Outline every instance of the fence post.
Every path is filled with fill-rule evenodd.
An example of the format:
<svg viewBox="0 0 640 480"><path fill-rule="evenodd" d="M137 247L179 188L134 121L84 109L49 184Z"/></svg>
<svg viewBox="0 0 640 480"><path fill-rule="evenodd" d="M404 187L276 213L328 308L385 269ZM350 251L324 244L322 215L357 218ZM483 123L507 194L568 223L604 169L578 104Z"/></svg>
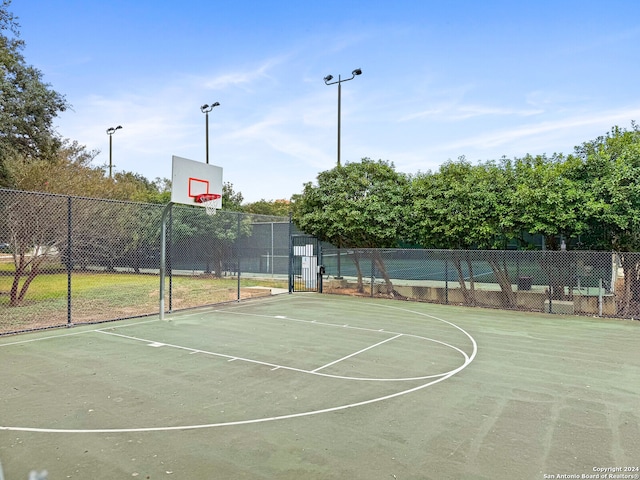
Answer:
<svg viewBox="0 0 640 480"><path fill-rule="evenodd" d="M318 252L318 275L317 273L318 291L319 293L323 293L323 273L324 269L322 255L322 246L320 241L316 239L317 248Z"/></svg>
<svg viewBox="0 0 640 480"><path fill-rule="evenodd" d="M73 267L72 254L72 200L71 196L67 196L67 226L68 230L67 235L67 324L71 326L72 320L72 271Z"/></svg>
<svg viewBox="0 0 640 480"><path fill-rule="evenodd" d="M274 256L275 258L274 251L274 221L270 222L271 230L271 251L270 253L271 257L270 261L271 271L271 275L273 278L274 272Z"/></svg>
<svg viewBox="0 0 640 480"><path fill-rule="evenodd" d="M169 302L168 309L170 313L172 310L172 269L173 271L172 262L172 215L173 209L171 208L169 212L168 219L167 239L168 243L168 256L167 263L169 279Z"/></svg>
<svg viewBox="0 0 640 480"><path fill-rule="evenodd" d="M167 230L166 226L167 216L171 209L174 202L169 202L163 210L161 221L161 237L160 260L160 266L159 271L160 275L159 300L159 319L164 321L165 299L165 283L166 261L166 234Z"/></svg>
<svg viewBox="0 0 640 480"><path fill-rule="evenodd" d="M449 303L448 296L448 258L445 254L445 303L447 304Z"/></svg>
<svg viewBox="0 0 640 480"><path fill-rule="evenodd" d="M370 289L370 296L374 298L374 292L375 272L375 267L373 257L373 251L369 249L370 259L371 268Z"/></svg>
<svg viewBox="0 0 640 480"><path fill-rule="evenodd" d="M289 249L288 276L289 280L288 285L288 290L290 294L293 292L293 257L294 259L293 252L292 225L292 214L293 213L289 212Z"/></svg>
<svg viewBox="0 0 640 480"><path fill-rule="evenodd" d="M240 263L241 255L240 248L239 248L241 228L241 215L239 212L237 215L237 233L236 244L237 244L235 249L236 253L237 275L237 301L240 301L241 297L241 289L240 285L241 275L240 271L241 269L241 261Z"/></svg>
<svg viewBox="0 0 640 480"><path fill-rule="evenodd" d="M603 315L603 281L601 277L599 280L599 293L598 297L599 309L599 316L602 317Z"/></svg>

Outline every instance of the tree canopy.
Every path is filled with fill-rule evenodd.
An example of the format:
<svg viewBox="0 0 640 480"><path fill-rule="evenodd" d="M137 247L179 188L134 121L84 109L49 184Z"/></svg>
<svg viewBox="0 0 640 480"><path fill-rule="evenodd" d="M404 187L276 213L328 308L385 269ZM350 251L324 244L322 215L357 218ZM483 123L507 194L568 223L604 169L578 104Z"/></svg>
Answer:
<svg viewBox="0 0 640 480"><path fill-rule="evenodd" d="M96 151L89 151L77 142L63 141L55 156L49 159L30 159L20 155L13 156L5 161L5 168L12 180L12 187L21 190L119 200L127 200L148 203L167 203L170 198L170 186L167 181L156 179L153 183L143 176L132 172L116 172L111 179L105 175L104 170L91 164L97 153Z"/></svg>
<svg viewBox="0 0 640 480"><path fill-rule="evenodd" d="M319 173L317 186L310 182L305 184L303 193L295 199L293 210L293 219L302 230L323 240L343 247L386 248L395 247L403 237L408 211L409 179L407 175L395 171L393 164L381 160L375 161L364 157L361 162L348 164Z"/></svg>
<svg viewBox="0 0 640 480"><path fill-rule="evenodd" d="M318 175L316 184L309 182L293 202L293 219L302 230L332 244L347 247L384 248L406 243L427 248L479 249L499 249L515 244L525 247L524 234L542 235L548 249L559 250L562 240L582 248L637 252L640 248L640 127L633 121L631 130L615 126L605 135L581 144L569 155L538 155L473 164L463 157L443 163L439 169L410 176L396 171L392 163L367 159L322 172Z"/></svg>
<svg viewBox="0 0 640 480"><path fill-rule="evenodd" d="M244 205L242 210L248 213L277 216L288 216L291 209L291 202L285 199L269 200L261 199L261 200Z"/></svg>
<svg viewBox="0 0 640 480"><path fill-rule="evenodd" d="M69 107L64 96L52 89L50 85L44 82L42 73L36 68L27 64L22 54L24 43L19 37L19 26L15 17L9 10L11 0L3 0L0 6L0 186L13 186L5 166L6 159L17 156L37 160L53 160L62 143L53 126L54 118Z"/></svg>
<svg viewBox="0 0 640 480"><path fill-rule="evenodd" d="M293 219L301 230L340 247L359 248L390 248L398 246L400 240L405 236L409 211L409 194L410 178L406 175L395 171L394 164L382 160L374 161L366 157L357 163L349 163L318 174L318 184L306 183L303 192L295 201L293 207ZM372 259L385 279L388 292L392 294L393 288L379 254ZM358 287L362 290L362 275L357 255L354 260L358 275Z"/></svg>

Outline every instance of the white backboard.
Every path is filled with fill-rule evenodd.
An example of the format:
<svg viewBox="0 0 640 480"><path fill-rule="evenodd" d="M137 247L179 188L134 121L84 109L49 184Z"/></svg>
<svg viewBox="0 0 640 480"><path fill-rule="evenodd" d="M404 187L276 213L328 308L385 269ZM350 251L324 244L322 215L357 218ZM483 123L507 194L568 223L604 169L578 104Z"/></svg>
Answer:
<svg viewBox="0 0 640 480"><path fill-rule="evenodd" d="M190 205L202 205L196 202L195 197L201 194L208 194L221 195L216 200L218 209L222 207L222 191L223 181L222 177L223 171L222 167L217 166L183 158L176 156L172 156L172 175L171 202Z"/></svg>

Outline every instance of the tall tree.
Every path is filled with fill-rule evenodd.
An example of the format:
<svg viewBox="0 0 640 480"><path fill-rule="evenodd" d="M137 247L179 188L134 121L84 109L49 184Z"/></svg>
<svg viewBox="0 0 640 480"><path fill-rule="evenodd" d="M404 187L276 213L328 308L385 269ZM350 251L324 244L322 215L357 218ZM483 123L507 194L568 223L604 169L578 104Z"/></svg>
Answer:
<svg viewBox="0 0 640 480"><path fill-rule="evenodd" d="M64 97L52 89L50 85L44 82L42 73L36 68L27 64L22 54L24 43L19 37L19 26L16 18L9 10L11 0L2 0L0 7L0 186L14 186L5 167L5 161L12 156L19 155L27 159L52 159L61 145L61 141L54 129L53 120L61 112L65 111L69 106Z"/></svg>
<svg viewBox="0 0 640 480"><path fill-rule="evenodd" d="M575 174L575 158L571 156L554 155L550 158L544 155L532 156L528 155L513 162L517 181L513 197L515 209L519 212L519 222L522 228L532 234L540 234L544 236L547 248L551 250L560 250L559 235L568 238L586 233L588 227L585 209L587 191L584 184Z"/></svg>
<svg viewBox="0 0 640 480"><path fill-rule="evenodd" d="M241 192L235 192L234 188L232 183L228 182L224 182L222 192L222 208L227 211L243 212L243 208L242 203L244 198Z"/></svg>
<svg viewBox="0 0 640 480"><path fill-rule="evenodd" d="M365 158L357 163L350 163L320 173L317 178L317 184L308 183L304 185L303 193L295 199L293 206L293 220L301 230L340 247L357 248L395 248L403 237L408 213L409 177L396 171L392 163ZM393 287L379 252L374 254L373 261L385 280L387 293L393 294ZM363 289L362 278L358 258L353 258L358 274L358 288Z"/></svg>
<svg viewBox="0 0 640 480"><path fill-rule="evenodd" d="M625 316L640 314L640 255L636 252L640 251L640 128L633 122L631 130L615 127L606 135L585 143L576 148L576 154L583 162L575 168L589 183L587 204L586 206L592 231L599 232L604 246L617 252L620 258L624 273L624 287L621 313Z"/></svg>
<svg viewBox="0 0 640 480"><path fill-rule="evenodd" d="M462 156L455 162L447 162L441 166L438 172L418 175L413 182L413 203L411 229L413 241L424 246L453 249L451 256L458 275L459 283L466 303L475 304L474 266L466 250L473 248L487 249L484 259L492 270L502 290L505 305L511 306L515 301L508 272L500 262L494 249L504 247L505 241L514 236L514 213L508 192L514 187L511 163L505 160L500 163L490 162L473 165Z"/></svg>

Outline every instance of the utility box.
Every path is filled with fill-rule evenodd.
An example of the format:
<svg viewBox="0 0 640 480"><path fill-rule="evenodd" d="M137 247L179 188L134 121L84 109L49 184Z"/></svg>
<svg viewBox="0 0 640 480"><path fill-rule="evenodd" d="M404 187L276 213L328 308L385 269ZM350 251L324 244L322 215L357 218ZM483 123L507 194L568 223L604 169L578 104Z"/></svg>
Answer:
<svg viewBox="0 0 640 480"><path fill-rule="evenodd" d="M517 286L518 290L521 290L526 291L531 290L532 284L532 277L518 277L517 282Z"/></svg>

